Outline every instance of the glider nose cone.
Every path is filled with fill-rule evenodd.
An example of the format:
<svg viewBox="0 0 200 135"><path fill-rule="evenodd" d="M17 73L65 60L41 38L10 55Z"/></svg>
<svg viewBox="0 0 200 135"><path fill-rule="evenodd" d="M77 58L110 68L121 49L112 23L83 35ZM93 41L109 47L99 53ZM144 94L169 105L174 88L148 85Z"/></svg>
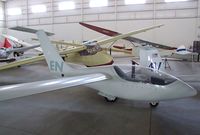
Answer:
<svg viewBox="0 0 200 135"><path fill-rule="evenodd" d="M188 96L195 96L197 94L197 90L190 86L190 90L188 90Z"/></svg>
<svg viewBox="0 0 200 135"><path fill-rule="evenodd" d="M191 86L184 82L180 81L179 80L180 85L178 86L181 86L177 89L179 89L178 92L179 90L178 95L179 93L181 97L186 97L195 96L197 93L196 89L195 89Z"/></svg>
<svg viewBox="0 0 200 135"><path fill-rule="evenodd" d="M180 80L176 80L176 81L169 85L167 89L166 90L167 94L162 97L164 100L164 98L167 99L176 99L189 97L194 96L197 94L197 91L192 87L186 83Z"/></svg>

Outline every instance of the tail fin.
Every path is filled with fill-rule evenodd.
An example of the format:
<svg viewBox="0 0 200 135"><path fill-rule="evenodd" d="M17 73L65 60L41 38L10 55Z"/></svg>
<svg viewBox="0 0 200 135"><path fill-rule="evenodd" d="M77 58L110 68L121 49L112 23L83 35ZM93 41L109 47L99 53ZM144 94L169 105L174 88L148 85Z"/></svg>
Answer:
<svg viewBox="0 0 200 135"><path fill-rule="evenodd" d="M63 77L64 73L68 73L68 75L73 75L74 71L74 69L69 65L65 63L59 54L59 53L55 47L50 42L49 37L48 39L47 35L52 35L52 33L45 32L42 30L36 30L28 28L20 27L19 26L17 27L9 28L11 29L26 32L33 33L37 34L40 44L44 54L46 60L50 71L52 72L61 74Z"/></svg>
<svg viewBox="0 0 200 135"><path fill-rule="evenodd" d="M133 46L132 53L133 56L135 57L139 56L140 48L141 47L137 47Z"/></svg>
<svg viewBox="0 0 200 135"><path fill-rule="evenodd" d="M147 48L140 48L140 64L145 67L154 68L152 69L162 70L162 58L161 58L157 49L153 48L145 47Z"/></svg>
<svg viewBox="0 0 200 135"><path fill-rule="evenodd" d="M63 74L64 72L68 72L73 69L72 68L64 62L56 48L52 45L51 45L50 41L47 36L43 30L40 30L36 32L37 35L42 48L44 54L48 65L49 66L49 70L52 72L57 72Z"/></svg>
<svg viewBox="0 0 200 135"><path fill-rule="evenodd" d="M8 40L9 39L5 38L3 47L7 48L11 48L12 46Z"/></svg>

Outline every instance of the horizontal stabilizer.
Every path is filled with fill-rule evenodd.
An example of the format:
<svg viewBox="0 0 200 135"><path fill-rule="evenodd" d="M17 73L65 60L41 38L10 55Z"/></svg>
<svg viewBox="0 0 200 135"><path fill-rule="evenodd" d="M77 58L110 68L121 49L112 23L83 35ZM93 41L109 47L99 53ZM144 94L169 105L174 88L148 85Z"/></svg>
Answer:
<svg viewBox="0 0 200 135"><path fill-rule="evenodd" d="M16 27L12 27L8 29L10 29L19 31L31 33L35 34L38 30L24 27L18 26ZM54 33L46 32L44 32L48 35L46 36L50 36L54 35Z"/></svg>

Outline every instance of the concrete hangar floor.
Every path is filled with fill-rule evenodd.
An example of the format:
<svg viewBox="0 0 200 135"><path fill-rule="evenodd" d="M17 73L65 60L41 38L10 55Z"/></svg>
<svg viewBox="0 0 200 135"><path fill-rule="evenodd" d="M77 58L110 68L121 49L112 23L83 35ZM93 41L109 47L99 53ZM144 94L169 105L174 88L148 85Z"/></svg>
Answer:
<svg viewBox="0 0 200 135"><path fill-rule="evenodd" d="M0 135L81 135L134 135L132 134L141 135L199 135L200 133L200 86L198 76L200 72L200 63L170 61L171 70L167 69L168 72L174 75L184 75L188 74L192 75L196 74L196 79L192 76L186 81L198 90L197 96L185 99L161 102L157 108L153 109L149 107L148 103L143 102L131 101L120 99L113 103L106 102L103 97L99 96L95 91L83 86L75 87L66 89L62 89L58 91L44 93L0 102ZM1 85L41 80L55 78L49 74L48 68L44 62L40 62L40 63L3 71L0 72L0 83ZM117 59L114 61L124 63L125 59ZM186 80L185 76L181 76ZM196 80L195 82L190 80Z"/></svg>

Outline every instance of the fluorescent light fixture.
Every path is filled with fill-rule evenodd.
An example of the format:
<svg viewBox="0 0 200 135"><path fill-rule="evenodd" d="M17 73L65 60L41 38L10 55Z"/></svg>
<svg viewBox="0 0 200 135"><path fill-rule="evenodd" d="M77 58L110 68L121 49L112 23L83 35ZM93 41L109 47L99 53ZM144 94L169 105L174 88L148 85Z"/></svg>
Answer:
<svg viewBox="0 0 200 135"><path fill-rule="evenodd" d="M127 5L132 4L142 4L146 3L146 0L125 0L125 4Z"/></svg>
<svg viewBox="0 0 200 135"><path fill-rule="evenodd" d="M31 9L32 13L42 13L47 11L47 9L45 5L33 5L35 6L31 6Z"/></svg>
<svg viewBox="0 0 200 135"><path fill-rule="evenodd" d="M189 1L187 0L165 0L165 2L178 2L185 1Z"/></svg>
<svg viewBox="0 0 200 135"><path fill-rule="evenodd" d="M75 9L75 3L72 1L66 1L64 2L60 2L58 6L58 9L61 10L66 10Z"/></svg>
<svg viewBox="0 0 200 135"><path fill-rule="evenodd" d="M89 5L91 7L103 7L108 5L108 0L90 0Z"/></svg>
<svg viewBox="0 0 200 135"><path fill-rule="evenodd" d="M19 8L9 8L7 11L8 15L21 15L22 13L21 9Z"/></svg>

